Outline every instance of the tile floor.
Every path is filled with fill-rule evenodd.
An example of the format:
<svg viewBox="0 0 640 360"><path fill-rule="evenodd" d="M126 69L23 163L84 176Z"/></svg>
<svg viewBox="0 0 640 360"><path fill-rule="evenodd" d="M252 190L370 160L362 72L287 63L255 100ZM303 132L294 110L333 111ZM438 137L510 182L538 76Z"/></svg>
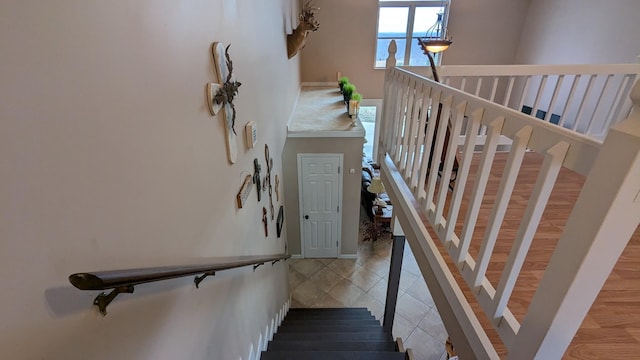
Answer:
<svg viewBox="0 0 640 360"><path fill-rule="evenodd" d="M374 242L361 242L359 246L357 260L335 259L289 259L289 281L292 294L292 307L367 307L376 318L382 322L390 262L391 246L390 236L385 236ZM413 349L416 360L437 360L446 359L445 342L448 336L408 244L406 244L399 288L399 295L393 329L393 336L402 338L406 347Z"/></svg>

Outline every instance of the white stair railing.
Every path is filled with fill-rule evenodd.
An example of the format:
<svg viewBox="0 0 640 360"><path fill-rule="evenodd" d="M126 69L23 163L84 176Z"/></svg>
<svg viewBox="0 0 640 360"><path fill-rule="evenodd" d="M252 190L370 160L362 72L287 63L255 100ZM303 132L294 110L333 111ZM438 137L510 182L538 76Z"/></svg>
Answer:
<svg viewBox="0 0 640 360"><path fill-rule="evenodd" d="M640 77L640 64L577 64L575 65L445 65L438 68L440 79L445 84L519 111L525 111L530 115L586 135L602 140L610 127L628 117L631 107L629 96L632 86ZM427 67L402 67L409 71L429 77L432 71ZM485 134L481 128L480 135Z"/></svg>
<svg viewBox="0 0 640 360"><path fill-rule="evenodd" d="M636 83L631 95L635 109L628 119L612 127L603 143L565 128L537 120L522 113L398 68L389 68L386 74L381 143L382 175L394 204L394 211L414 252L423 251L415 256L430 288L436 288L434 299L459 353L478 358L497 358L460 288L465 285L473 292L485 315L493 325L512 358L523 359L543 359L560 358L567 348L607 277L640 221L640 84ZM538 288L530 303L523 321L519 322L510 310L508 303L561 167L586 175L586 182L551 258ZM524 156L528 150L544 156L537 178L498 284L493 284L487 279L486 273ZM468 252L500 136L513 141L478 252L475 256ZM471 189L465 189L477 137L459 137L463 130L473 134L484 126L487 130L479 167ZM432 228L466 283L457 284L439 253L424 223ZM460 204L465 190L470 193L466 214L460 214ZM448 185L458 158L456 185L450 194ZM462 231L457 232L455 226L458 219L465 219ZM442 121L435 121L440 113Z"/></svg>

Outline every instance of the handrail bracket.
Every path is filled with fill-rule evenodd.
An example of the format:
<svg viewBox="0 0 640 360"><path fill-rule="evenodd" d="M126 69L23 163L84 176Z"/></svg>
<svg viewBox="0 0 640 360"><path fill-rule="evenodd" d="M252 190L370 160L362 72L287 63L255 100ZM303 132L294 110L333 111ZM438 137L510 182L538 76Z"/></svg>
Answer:
<svg viewBox="0 0 640 360"><path fill-rule="evenodd" d="M260 263L259 263L253 266L253 270L255 273L255 270L260 266L265 264L262 262Z"/></svg>
<svg viewBox="0 0 640 360"><path fill-rule="evenodd" d="M194 277L194 281L196 288L199 288L199 285L206 277L211 276L215 276L216 271L209 271L211 272L206 272L199 276Z"/></svg>
<svg viewBox="0 0 640 360"><path fill-rule="evenodd" d="M100 312L103 316L107 316L107 306L121 293L134 293L134 285L128 285L114 288L108 295L103 292L97 296L94 300L94 305L98 306Z"/></svg>

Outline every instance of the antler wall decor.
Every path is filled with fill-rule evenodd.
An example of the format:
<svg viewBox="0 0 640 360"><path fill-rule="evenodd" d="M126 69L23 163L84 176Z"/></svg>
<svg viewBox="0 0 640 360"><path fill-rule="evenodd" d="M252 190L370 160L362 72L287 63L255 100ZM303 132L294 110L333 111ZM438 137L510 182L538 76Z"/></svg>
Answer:
<svg viewBox="0 0 640 360"><path fill-rule="evenodd" d="M299 16L300 22L297 28L293 30L292 34L287 35L287 46L288 58L290 59L296 55L304 46L309 32L316 31L319 29L319 23L315 18L315 14L320 8L313 6L311 1L308 1L304 6L300 15Z"/></svg>
<svg viewBox="0 0 640 360"><path fill-rule="evenodd" d="M241 83L234 79L233 70L233 65L228 52L230 45L225 48L221 42L214 42L212 46L212 53L218 79L221 84L213 83L209 83L207 87L207 100L211 114L215 116L218 112L222 112L223 118L225 122L226 142L228 159L230 163L235 163L237 156L237 146L235 126L236 110L233 101L238 92Z"/></svg>

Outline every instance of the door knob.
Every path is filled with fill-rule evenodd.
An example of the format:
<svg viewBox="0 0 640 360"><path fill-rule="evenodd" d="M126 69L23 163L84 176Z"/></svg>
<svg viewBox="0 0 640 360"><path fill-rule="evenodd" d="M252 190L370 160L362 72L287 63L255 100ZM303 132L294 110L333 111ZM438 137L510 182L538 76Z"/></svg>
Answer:
<svg viewBox="0 0 640 360"><path fill-rule="evenodd" d="M304 216L305 219L309 219L309 216L307 215Z"/></svg>

